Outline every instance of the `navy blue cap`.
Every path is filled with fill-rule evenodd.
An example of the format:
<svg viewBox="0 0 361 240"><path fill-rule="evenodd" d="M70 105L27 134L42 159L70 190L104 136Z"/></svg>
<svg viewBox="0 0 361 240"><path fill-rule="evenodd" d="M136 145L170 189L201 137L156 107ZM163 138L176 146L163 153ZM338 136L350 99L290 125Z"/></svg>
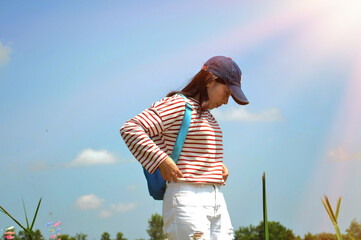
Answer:
<svg viewBox="0 0 361 240"><path fill-rule="evenodd" d="M222 56L216 56L209 59L204 65L203 69L211 72L218 77L225 81L226 84L229 88L232 94L232 98L233 98L235 102L241 105L245 105L249 103L249 102L242 90L241 87L242 72L238 66L231 58Z"/></svg>

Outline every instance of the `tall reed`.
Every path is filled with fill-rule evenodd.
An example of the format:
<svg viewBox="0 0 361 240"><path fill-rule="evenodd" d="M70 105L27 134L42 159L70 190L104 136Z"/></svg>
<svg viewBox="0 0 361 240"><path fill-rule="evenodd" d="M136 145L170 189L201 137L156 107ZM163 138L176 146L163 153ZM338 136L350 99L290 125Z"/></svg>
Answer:
<svg viewBox="0 0 361 240"><path fill-rule="evenodd" d="M336 235L338 240L342 240L342 236L339 229L337 222L341 200L341 198L340 196L337 203L336 212L335 216L332 208L326 195L324 195L325 200L321 199L324 206L334 226L336 233Z"/></svg>
<svg viewBox="0 0 361 240"><path fill-rule="evenodd" d="M264 172L262 177L263 193L263 210L264 226L264 232L265 240L269 240L268 222L267 215L267 211L266 194L266 189L265 176L265 172Z"/></svg>

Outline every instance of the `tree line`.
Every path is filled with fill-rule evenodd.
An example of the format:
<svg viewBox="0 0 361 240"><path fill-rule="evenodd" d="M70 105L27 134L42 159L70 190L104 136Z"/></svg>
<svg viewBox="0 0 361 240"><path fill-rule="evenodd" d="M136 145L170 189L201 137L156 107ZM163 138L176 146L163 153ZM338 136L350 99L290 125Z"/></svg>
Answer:
<svg viewBox="0 0 361 240"><path fill-rule="evenodd" d="M303 239L300 235L296 236L291 229L287 229L287 228L278 222L272 221L268 221L269 239L272 240L337 240L336 234L332 233L324 233L326 232L316 234L308 233L303 236ZM235 231L235 240L264 240L264 225L262 220L257 226L251 225L247 227L239 227L239 229ZM361 222L357 222L355 218L346 230L346 234L341 235L343 240L361 240Z"/></svg>
<svg viewBox="0 0 361 240"><path fill-rule="evenodd" d="M280 222L272 221L268 221L269 236L269 240L337 240L335 233L319 233L315 234L307 233L302 237L294 234L292 230L285 227ZM264 225L262 221L256 226L251 225L244 227L239 227L235 232L235 240L264 240ZM163 220L159 214L154 213L148 221L148 226L147 231L150 240L165 240L166 238L162 230ZM354 218L346 230L346 233L342 235L342 240L361 240L361 221L357 222ZM62 240L87 240L87 234L77 232L75 236L71 236L67 234L63 234L58 237ZM112 239L108 232L104 232L100 237L101 240L128 240L122 232L118 232L115 238ZM17 235L16 233L13 240L29 240L27 234L23 231L19 231ZM46 240L46 239L38 228L34 233L32 240ZM2 239L7 240L3 235ZM138 240L146 240L144 239L135 239Z"/></svg>

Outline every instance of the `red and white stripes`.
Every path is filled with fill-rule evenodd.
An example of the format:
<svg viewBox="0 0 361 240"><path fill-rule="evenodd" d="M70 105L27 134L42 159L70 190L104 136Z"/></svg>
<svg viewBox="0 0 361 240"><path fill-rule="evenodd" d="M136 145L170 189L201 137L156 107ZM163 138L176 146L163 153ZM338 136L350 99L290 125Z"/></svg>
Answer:
<svg viewBox="0 0 361 240"><path fill-rule="evenodd" d="M184 115L185 109L185 101L183 97L179 95L165 98L153 104L153 105L125 123L120 130L121 135L133 155L150 173L154 172L162 161L171 155ZM188 98L189 103L193 106L191 122L190 127L179 158L177 165L184 177L180 181L223 184L222 175L223 147L222 140L222 132L217 122L209 111L205 111L202 115L198 115L199 104L195 99Z"/></svg>

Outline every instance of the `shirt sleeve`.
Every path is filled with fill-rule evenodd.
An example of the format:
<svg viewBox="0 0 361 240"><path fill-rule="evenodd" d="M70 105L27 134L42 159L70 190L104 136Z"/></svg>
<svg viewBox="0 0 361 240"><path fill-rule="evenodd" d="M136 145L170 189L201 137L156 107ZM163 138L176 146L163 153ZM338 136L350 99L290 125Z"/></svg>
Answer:
<svg viewBox="0 0 361 240"><path fill-rule="evenodd" d="M126 122L120 129L120 133L127 146L136 159L137 159L148 172L152 174L158 167L161 162L165 160L168 156L160 147L155 144L151 137L163 134L168 129L175 123L183 118L185 110L185 100L180 95L173 95L175 96L165 98L152 104L152 106Z"/></svg>

